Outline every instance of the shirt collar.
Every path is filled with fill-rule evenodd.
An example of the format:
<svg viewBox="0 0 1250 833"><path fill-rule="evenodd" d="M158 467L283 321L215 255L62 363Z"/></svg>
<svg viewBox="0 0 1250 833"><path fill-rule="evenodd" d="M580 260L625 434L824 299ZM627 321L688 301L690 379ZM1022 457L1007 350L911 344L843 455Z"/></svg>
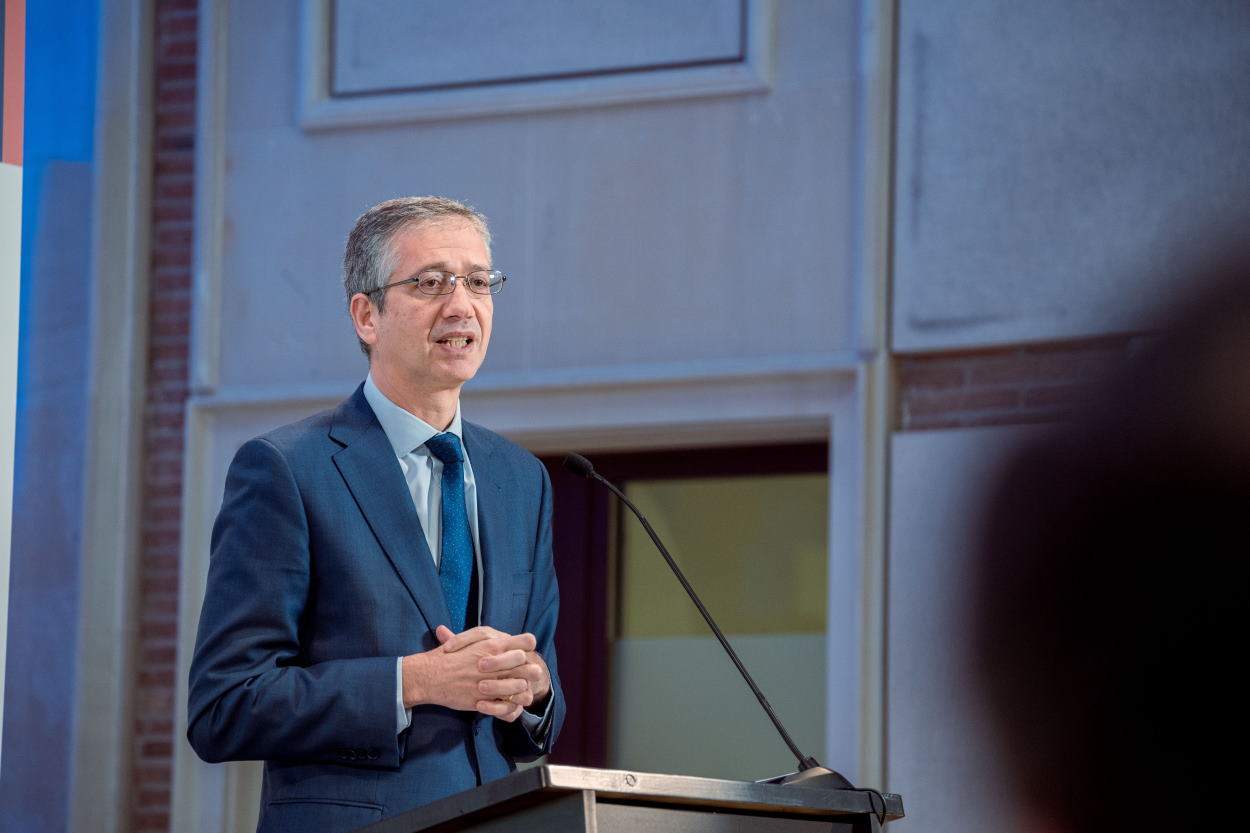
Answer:
<svg viewBox="0 0 1250 833"><path fill-rule="evenodd" d="M370 374L366 379L364 385L364 395L375 414L397 457L403 457L421 446L432 437L442 432L394 403L379 389ZM454 417L446 432L454 434L463 442L461 422L460 406L458 400Z"/></svg>

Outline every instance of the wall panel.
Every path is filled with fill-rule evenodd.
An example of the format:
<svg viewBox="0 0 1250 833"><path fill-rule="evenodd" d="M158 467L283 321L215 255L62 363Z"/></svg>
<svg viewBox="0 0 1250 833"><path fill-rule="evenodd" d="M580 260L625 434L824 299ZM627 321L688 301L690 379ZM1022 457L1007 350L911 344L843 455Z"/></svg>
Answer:
<svg viewBox="0 0 1250 833"><path fill-rule="evenodd" d="M1131 327L1133 315L1175 287L1168 274L1220 234L1240 233L1246 210L1243 185L1250 179L1250 8L1239 1L1176 3L1167 0L1063 0L1059 2L1006 4L990 0L903 0L900 6L895 243L894 347L908 351L1086 336Z"/></svg>
<svg viewBox="0 0 1250 833"><path fill-rule="evenodd" d="M976 525L988 478L1023 435L1018 427L897 433L892 440L888 639L886 778L882 788L904 794L908 817L890 825L891 832L988 833L1019 828L1012 816L1014 807L995 757L965 649L967 642L971 553L976 543Z"/></svg>

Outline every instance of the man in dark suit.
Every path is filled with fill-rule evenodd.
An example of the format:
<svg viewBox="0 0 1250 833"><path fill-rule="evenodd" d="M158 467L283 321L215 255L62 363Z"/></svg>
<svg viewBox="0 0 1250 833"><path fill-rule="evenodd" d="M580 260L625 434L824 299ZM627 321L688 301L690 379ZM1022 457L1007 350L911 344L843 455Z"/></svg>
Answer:
<svg viewBox="0 0 1250 833"><path fill-rule="evenodd" d="M491 335L493 297L506 279L490 265L489 232L482 215L452 200L424 196L383 202L362 216L348 239L344 273L350 314L370 367L368 379L341 405L245 443L232 462L212 542L212 556L190 680L188 738L205 761L259 759L266 761L259 831L346 831L494 779L550 749L565 715L553 645L558 599L550 546L551 487L543 466L521 447L460 418L459 391L481 366Z"/></svg>

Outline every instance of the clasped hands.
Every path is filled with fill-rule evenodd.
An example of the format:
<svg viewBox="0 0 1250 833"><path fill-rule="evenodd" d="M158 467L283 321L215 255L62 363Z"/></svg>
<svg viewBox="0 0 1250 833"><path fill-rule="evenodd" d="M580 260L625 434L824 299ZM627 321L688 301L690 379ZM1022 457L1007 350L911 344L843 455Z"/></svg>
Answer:
<svg viewBox="0 0 1250 833"><path fill-rule="evenodd" d="M541 656L535 652L536 640L532 634L509 635L487 626L478 626L455 635L447 626L440 625L434 633L441 644L432 650L405 656L402 661L404 704L406 708L426 704L434 704L457 710L475 711L510 722L515 721L526 707L543 703L550 692L549 672Z"/></svg>

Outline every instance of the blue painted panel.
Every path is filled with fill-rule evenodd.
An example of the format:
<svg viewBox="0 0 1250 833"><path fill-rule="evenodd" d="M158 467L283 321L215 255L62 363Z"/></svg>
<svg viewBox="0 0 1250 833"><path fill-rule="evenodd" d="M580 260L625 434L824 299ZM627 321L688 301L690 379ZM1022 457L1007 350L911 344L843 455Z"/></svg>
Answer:
<svg viewBox="0 0 1250 833"><path fill-rule="evenodd" d="M92 160L94 142L99 0L63 0L57 4L27 3L21 309L12 549L0 800L4 831L66 831L70 812L79 588L84 545L82 538L90 344L89 330Z"/></svg>

